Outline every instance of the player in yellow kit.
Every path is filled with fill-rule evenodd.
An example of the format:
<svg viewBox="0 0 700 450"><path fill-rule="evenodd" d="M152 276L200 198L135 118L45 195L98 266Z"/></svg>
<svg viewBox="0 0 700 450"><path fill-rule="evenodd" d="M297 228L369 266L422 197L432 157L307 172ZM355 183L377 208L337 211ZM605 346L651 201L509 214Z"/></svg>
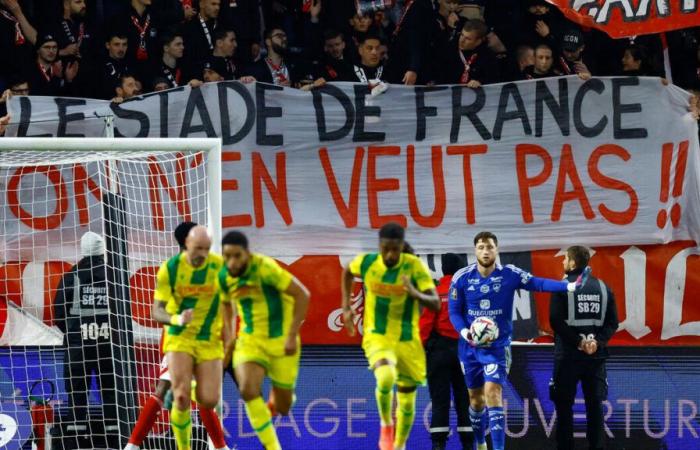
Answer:
<svg viewBox="0 0 700 450"><path fill-rule="evenodd" d="M221 271L219 283L225 296L236 303L236 311L240 318L240 327L233 356L233 364L241 396L244 401L248 418L258 437L267 450L281 449L272 421L272 414L262 397L262 384L266 374L272 382L272 405L277 412L286 415L292 407L300 357L300 340L299 331L308 309L309 294L306 288L287 271L278 265L272 258L249 251L247 237L242 233L233 231L226 234L222 241L222 251L226 268Z"/></svg>
<svg viewBox="0 0 700 450"><path fill-rule="evenodd" d="M167 325L163 349L167 356L171 378L174 401L170 416L171 424L179 450L190 450L191 426L190 408L192 375L196 381L196 398L200 408L212 409L218 404L222 380L222 361L224 357L224 343L221 330L227 343L231 340L234 312L233 307L227 298L221 298L217 277L223 266L223 257L210 251L211 239L206 228L198 225L191 229L185 241L186 250L162 264L158 272L152 317L157 321Z"/></svg>
<svg viewBox="0 0 700 450"><path fill-rule="evenodd" d="M364 281L365 299L363 323L364 331L362 346L377 383L375 394L381 422L379 446L381 450L404 450L415 416L416 387L425 384L426 372L426 362L418 325L421 305L436 311L440 310L440 301L435 291L435 286L426 266L415 256L404 252L404 229L398 224L388 223L379 230L379 253L360 254L344 269L342 287L343 321L349 333L354 336L354 314L350 306L350 295L354 278L359 277ZM397 386L397 418L395 429L392 414L393 390Z"/></svg>

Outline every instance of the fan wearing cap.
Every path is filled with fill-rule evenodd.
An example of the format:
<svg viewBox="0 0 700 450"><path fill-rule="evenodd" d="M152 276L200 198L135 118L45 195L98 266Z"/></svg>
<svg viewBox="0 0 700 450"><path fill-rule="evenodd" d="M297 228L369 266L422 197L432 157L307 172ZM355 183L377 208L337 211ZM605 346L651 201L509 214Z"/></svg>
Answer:
<svg viewBox="0 0 700 450"><path fill-rule="evenodd" d="M26 76L32 89L32 95L55 96L59 96L70 92L71 88L70 84L74 80L78 73L79 65L77 61L66 64L65 69L60 61L58 61L58 44L54 35L47 33L43 33L38 35L36 43L36 57L34 63L27 68Z"/></svg>
<svg viewBox="0 0 700 450"><path fill-rule="evenodd" d="M202 75L204 82L215 82L233 79L228 71L224 61L220 58L210 56L203 62Z"/></svg>
<svg viewBox="0 0 700 450"><path fill-rule="evenodd" d="M107 443L110 448L118 448L117 416L115 394L115 368L112 357L111 334L109 322L110 298L114 298L108 290L104 240L99 234L89 231L80 238L80 261L64 274L57 289L54 301L54 319L57 326L64 334L65 357L64 372L65 383L71 408L67 409L69 417L63 417L63 422L72 423L81 434L95 435L89 424L88 391L94 370L100 390L103 411L94 419L101 421L104 416L107 439L116 439ZM46 41L53 43L55 47L56 41Z"/></svg>
<svg viewBox="0 0 700 450"><path fill-rule="evenodd" d="M588 67L583 60L583 55L585 48L584 38L582 33L577 29L573 28L568 30L563 34L561 42L561 55L558 62L559 69L563 75L577 74L583 79L589 79L592 75Z"/></svg>

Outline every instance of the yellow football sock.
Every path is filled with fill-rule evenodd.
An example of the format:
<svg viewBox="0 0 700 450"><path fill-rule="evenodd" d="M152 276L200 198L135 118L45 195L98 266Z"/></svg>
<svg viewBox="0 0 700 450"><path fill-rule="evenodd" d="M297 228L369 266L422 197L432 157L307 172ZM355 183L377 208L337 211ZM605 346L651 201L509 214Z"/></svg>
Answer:
<svg viewBox="0 0 700 450"><path fill-rule="evenodd" d="M374 374L376 379L376 383L375 396L379 413L382 426L393 425L392 412L393 390L397 375L395 366L391 365L381 365L374 370Z"/></svg>
<svg viewBox="0 0 700 450"><path fill-rule="evenodd" d="M415 412L415 406L417 391L415 390L409 392L404 392L398 391L397 396L397 419L394 446L396 448L404 448L414 422Z"/></svg>
<svg viewBox="0 0 700 450"><path fill-rule="evenodd" d="M262 397L258 397L245 403L246 412L251 425L257 434L260 441L267 450L282 450L277 437L275 429L272 423L272 417L270 411L267 406Z"/></svg>
<svg viewBox="0 0 700 450"><path fill-rule="evenodd" d="M174 404L170 414L170 420L172 428L176 441L178 450L190 450L191 446L191 416L189 407L185 410L179 410Z"/></svg>

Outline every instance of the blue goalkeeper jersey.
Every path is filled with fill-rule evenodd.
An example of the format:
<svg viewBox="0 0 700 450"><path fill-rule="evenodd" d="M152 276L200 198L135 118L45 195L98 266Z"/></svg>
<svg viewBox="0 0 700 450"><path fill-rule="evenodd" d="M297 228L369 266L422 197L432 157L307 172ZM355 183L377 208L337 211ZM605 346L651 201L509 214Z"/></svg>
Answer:
<svg viewBox="0 0 700 450"><path fill-rule="evenodd" d="M477 264L473 263L455 273L450 287L448 304L450 319L457 332L469 327L475 318L484 316L494 320L498 327L499 333L497 340L491 343L491 347L501 347L509 345L511 341L513 328L513 308L515 291L522 288L531 291L567 292L567 282L535 277L530 273L513 265L502 266L496 263L495 269L487 278L482 277L477 268Z"/></svg>

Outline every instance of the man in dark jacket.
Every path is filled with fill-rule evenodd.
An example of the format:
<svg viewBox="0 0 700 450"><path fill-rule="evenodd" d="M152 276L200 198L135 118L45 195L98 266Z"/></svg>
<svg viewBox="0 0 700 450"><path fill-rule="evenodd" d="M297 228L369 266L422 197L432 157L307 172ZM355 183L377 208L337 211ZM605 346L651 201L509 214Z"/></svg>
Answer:
<svg viewBox="0 0 700 450"><path fill-rule="evenodd" d="M67 421L73 423L78 433L94 437L97 433L89 429L88 412L88 390L94 370L99 385L103 408L103 416L106 434L116 442L109 442L109 447L118 447L118 429L116 418L115 380L109 321L109 300L104 257L105 250L103 238L94 232L86 232L81 239L81 258L78 263L65 273L59 285L54 302L56 324L64 334L65 359L64 366L64 376L71 409Z"/></svg>
<svg viewBox="0 0 700 450"><path fill-rule="evenodd" d="M70 95L74 88L72 82L77 75L79 67L78 62L69 62L65 67L61 64L57 62L58 48L57 42L54 36L50 34L41 34L37 39L35 64L28 66L24 75L29 83L32 95L55 96Z"/></svg>
<svg viewBox="0 0 700 450"><path fill-rule="evenodd" d="M431 45L440 30L437 10L432 0L409 0L404 3L404 9L396 25L390 45L389 53L390 57L387 69L387 80L392 83L409 85L424 84L434 79L429 69L431 65L433 49Z"/></svg>
<svg viewBox="0 0 700 450"><path fill-rule="evenodd" d="M464 25L458 40L455 44L449 45L444 56L445 64L442 76L439 80L445 84L463 84L472 88L477 88L483 85L500 81L498 62L495 55L488 46L486 38L488 31L486 24L480 20L469 20Z"/></svg>
<svg viewBox="0 0 700 450"><path fill-rule="evenodd" d="M553 378L550 384L550 396L555 405L558 421L556 433L557 446L558 450L566 450L574 448L573 435L573 407L578 382L581 382L586 406L587 436L590 450L603 449L604 429L602 403L607 397L607 383L605 361L609 357L607 343L618 328L618 319L614 295L603 281L591 276L581 289L571 293L553 293L550 304L550 323L555 334L555 357ZM574 246L567 249L563 263L567 279L574 282L588 264L590 253L585 247Z"/></svg>
<svg viewBox="0 0 700 450"><path fill-rule="evenodd" d="M439 313L424 307L419 324L421 337L426 351L428 386L432 403L432 411L429 431L433 450L444 450L450 433L449 414L452 398L454 398L454 406L457 416L457 429L463 449L473 449L473 436L468 412L469 404L469 396L457 354L459 335L450 322L448 308L448 294L453 275L464 266L464 261L459 255L452 253L444 253L441 258L443 276L436 287L441 301L441 307Z"/></svg>
<svg viewBox="0 0 700 450"><path fill-rule="evenodd" d="M289 53L287 35L285 31L279 27L273 27L265 31L265 42L267 49L267 57L259 60L245 68L244 75L252 76L258 81L288 87L296 87L297 83L307 74L307 68L303 62L293 57Z"/></svg>
<svg viewBox="0 0 700 450"><path fill-rule="evenodd" d="M354 74L353 65L349 58L345 58L346 41L342 32L335 30L326 30L323 34L323 54L316 63L315 70L315 78L321 77L330 82L335 81L343 81L354 80Z"/></svg>

